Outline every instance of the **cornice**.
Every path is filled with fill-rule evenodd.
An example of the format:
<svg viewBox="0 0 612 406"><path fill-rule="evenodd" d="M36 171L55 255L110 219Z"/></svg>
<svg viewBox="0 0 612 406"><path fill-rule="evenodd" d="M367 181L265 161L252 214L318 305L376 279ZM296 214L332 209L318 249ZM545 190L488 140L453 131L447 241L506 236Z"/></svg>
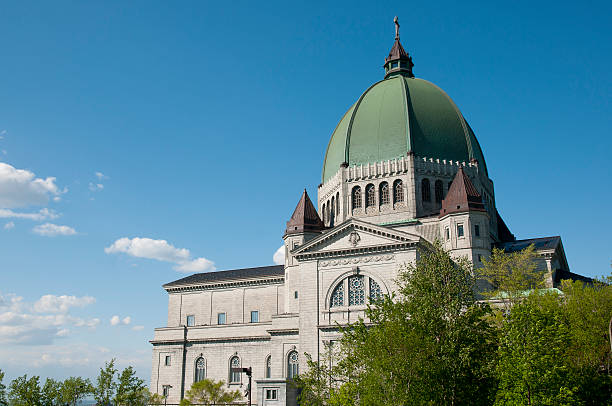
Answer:
<svg viewBox="0 0 612 406"><path fill-rule="evenodd" d="M215 283L198 285L191 285L172 287L166 288L167 293L168 292L197 291L218 289L239 287L248 286L255 286L277 284L284 284L284 277L280 277L278 278L272 278L252 280L239 280Z"/></svg>

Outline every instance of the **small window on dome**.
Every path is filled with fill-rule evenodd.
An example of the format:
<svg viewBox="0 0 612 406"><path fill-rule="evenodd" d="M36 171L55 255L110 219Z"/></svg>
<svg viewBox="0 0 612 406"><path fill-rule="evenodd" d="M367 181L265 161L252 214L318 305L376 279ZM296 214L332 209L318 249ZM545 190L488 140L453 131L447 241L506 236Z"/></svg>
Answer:
<svg viewBox="0 0 612 406"><path fill-rule="evenodd" d="M396 61L397 62L392 62L391 65L391 69L394 69L398 67L398 62Z"/></svg>

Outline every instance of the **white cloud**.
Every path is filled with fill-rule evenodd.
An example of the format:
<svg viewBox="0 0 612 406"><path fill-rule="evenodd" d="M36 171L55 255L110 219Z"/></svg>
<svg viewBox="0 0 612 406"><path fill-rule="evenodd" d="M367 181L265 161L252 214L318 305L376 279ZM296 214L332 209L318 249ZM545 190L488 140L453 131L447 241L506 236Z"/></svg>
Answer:
<svg viewBox="0 0 612 406"><path fill-rule="evenodd" d="M165 240L156 240L148 238L142 238L136 237L131 239L124 237L117 240L108 247L104 248L107 254L118 253L124 253L134 257L152 259L176 264L174 269L180 272L194 272L211 271L215 269L213 262L207 259L202 257L191 259L191 254L189 250L184 248L177 248L170 244Z"/></svg>
<svg viewBox="0 0 612 406"><path fill-rule="evenodd" d="M6 209L36 205L45 205L49 200L49 198L59 198L61 194L65 193L68 189L60 190L56 183L56 177L47 177L46 179L36 178L34 173L28 170L21 169L17 169L6 163L0 162L0 208Z"/></svg>
<svg viewBox="0 0 612 406"><path fill-rule="evenodd" d="M60 296L48 294L43 296L37 301L34 303L33 308L35 312L42 313L66 313L72 307L83 307L95 303L95 298L88 296L79 297L63 295Z"/></svg>
<svg viewBox="0 0 612 406"><path fill-rule="evenodd" d="M70 331L70 330L65 328L60 330L56 333L56 336L60 337L64 337L68 335Z"/></svg>
<svg viewBox="0 0 612 406"><path fill-rule="evenodd" d="M132 330L136 331L140 331L144 329L144 326L142 325L137 325L132 327Z"/></svg>
<svg viewBox="0 0 612 406"><path fill-rule="evenodd" d="M99 180L108 179L109 179L109 177L98 171L96 173L95 171L95 175Z"/></svg>
<svg viewBox="0 0 612 406"><path fill-rule="evenodd" d="M284 265L285 261L285 246L283 245L277 249L273 255L273 262L278 265Z"/></svg>
<svg viewBox="0 0 612 406"><path fill-rule="evenodd" d="M0 218L18 218L32 220L37 221L41 221L47 219L54 219L59 217L55 212L46 208L39 210L39 212L29 213L14 212L13 210L0 208Z"/></svg>
<svg viewBox="0 0 612 406"><path fill-rule="evenodd" d="M120 319L118 315L113 315L110 320L110 324L113 326L118 325L120 323Z"/></svg>
<svg viewBox="0 0 612 406"><path fill-rule="evenodd" d="M76 230L71 227L63 225L58 225L50 223L46 223L44 224L35 226L32 230L35 233L42 236L47 236L49 237L61 235L65 236L77 234Z"/></svg>
<svg viewBox="0 0 612 406"><path fill-rule="evenodd" d="M89 190L93 192L95 192L100 191L104 189L104 185L99 183L95 184L91 182L89 184Z"/></svg>
<svg viewBox="0 0 612 406"><path fill-rule="evenodd" d="M15 225L14 222L10 221L11 222L6 223L3 228L6 230L10 230L10 229L14 228Z"/></svg>
<svg viewBox="0 0 612 406"><path fill-rule="evenodd" d="M131 317L129 316L128 316L121 320L122 324L127 325L129 325L131 321Z"/></svg>

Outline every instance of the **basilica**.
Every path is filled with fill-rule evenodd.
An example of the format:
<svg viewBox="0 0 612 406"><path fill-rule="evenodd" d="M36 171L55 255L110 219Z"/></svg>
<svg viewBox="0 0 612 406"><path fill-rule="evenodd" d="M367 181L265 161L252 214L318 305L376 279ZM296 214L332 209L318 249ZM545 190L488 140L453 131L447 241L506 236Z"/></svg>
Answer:
<svg viewBox="0 0 612 406"><path fill-rule="evenodd" d="M412 59L400 43L397 19L395 41L384 63L384 78L366 89L344 114L333 131L323 159L321 182L315 203L304 190L287 224L284 236L285 264L280 265L194 274L163 285L168 294L168 326L154 329L151 391L167 397L167 403L179 403L194 382L207 378L224 381L228 390L247 391L248 377L235 368L252 367L253 405L296 405L297 394L291 379L306 368L305 352L318 360L325 346L339 338L338 326L353 322L363 315L369 301L396 289L395 280L401 265L417 260L419 248L439 239L453 257L466 256L477 268L495 246L512 253L534 243L549 287L557 286L560 280L571 277L560 236L517 240L507 227L496 207L494 184L489 177L485 157L474 132L452 99L435 84L414 76Z"/></svg>

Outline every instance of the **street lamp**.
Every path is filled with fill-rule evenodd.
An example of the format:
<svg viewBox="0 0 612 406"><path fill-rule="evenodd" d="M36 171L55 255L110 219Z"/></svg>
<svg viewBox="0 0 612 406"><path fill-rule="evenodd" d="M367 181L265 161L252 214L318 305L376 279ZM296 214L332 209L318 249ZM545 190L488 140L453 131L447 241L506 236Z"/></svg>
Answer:
<svg viewBox="0 0 612 406"><path fill-rule="evenodd" d="M248 398L248 406L251 406L251 392L252 372L252 367L244 368L239 367L237 368L231 368L232 372L243 373L243 371L247 375L249 380L247 388L245 394Z"/></svg>
<svg viewBox="0 0 612 406"><path fill-rule="evenodd" d="M169 394L169 390L173 387L170 385L164 385L163 389L164 401L164 406L168 405L167 404L167 398Z"/></svg>

